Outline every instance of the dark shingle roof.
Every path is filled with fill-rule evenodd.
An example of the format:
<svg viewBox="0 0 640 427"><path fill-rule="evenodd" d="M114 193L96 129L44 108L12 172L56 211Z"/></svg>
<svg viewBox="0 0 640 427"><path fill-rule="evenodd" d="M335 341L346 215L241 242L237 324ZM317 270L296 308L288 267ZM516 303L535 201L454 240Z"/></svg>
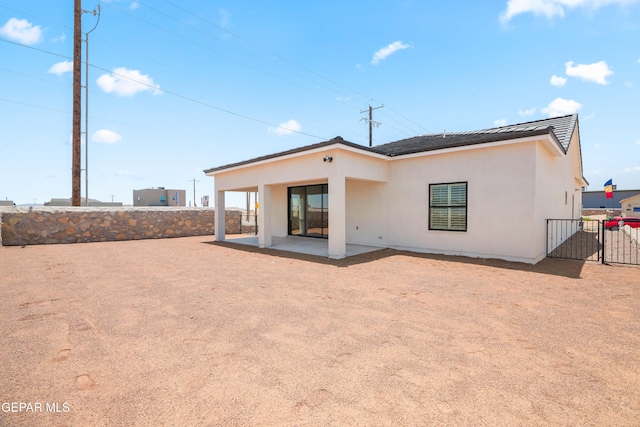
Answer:
<svg viewBox="0 0 640 427"><path fill-rule="evenodd" d="M394 156L450 148L498 141L552 133L552 134L566 153L577 119L577 114L506 126L466 132L451 132L418 136L373 147L378 153Z"/></svg>
<svg viewBox="0 0 640 427"><path fill-rule="evenodd" d="M361 150L388 156L396 156L429 151L501 141L517 138L550 134L566 153L577 121L577 114L565 116L488 129L465 132L451 132L418 136L389 143L373 147L364 146L347 141L338 136L330 140L260 157L205 170L204 173L209 173L280 157L324 147L338 143Z"/></svg>

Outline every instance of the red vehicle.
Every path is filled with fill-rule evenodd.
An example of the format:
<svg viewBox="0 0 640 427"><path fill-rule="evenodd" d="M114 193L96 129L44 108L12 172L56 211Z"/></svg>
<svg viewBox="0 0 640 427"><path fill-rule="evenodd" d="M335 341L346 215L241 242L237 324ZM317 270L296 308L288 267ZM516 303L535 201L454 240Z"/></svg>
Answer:
<svg viewBox="0 0 640 427"><path fill-rule="evenodd" d="M634 217L616 217L612 219L605 220L604 225L605 225L605 229L614 231L618 230L621 226L627 225L632 228L640 228L640 218Z"/></svg>

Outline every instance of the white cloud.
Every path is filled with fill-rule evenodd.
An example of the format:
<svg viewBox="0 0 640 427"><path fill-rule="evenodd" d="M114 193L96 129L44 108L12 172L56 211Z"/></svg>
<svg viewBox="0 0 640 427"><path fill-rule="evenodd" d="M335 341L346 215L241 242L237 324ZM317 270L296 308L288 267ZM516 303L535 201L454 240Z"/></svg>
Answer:
<svg viewBox="0 0 640 427"><path fill-rule="evenodd" d="M636 140L636 142L635 143L639 145L640 145L640 140Z"/></svg>
<svg viewBox="0 0 640 427"><path fill-rule="evenodd" d="M514 17L520 14L531 13L544 16L549 19L557 16L560 17L565 17L565 10L580 7L592 10L596 10L607 5L616 4L623 6L639 2L640 0L508 0L506 10L501 13L500 19L503 24L507 23Z"/></svg>
<svg viewBox="0 0 640 427"><path fill-rule="evenodd" d="M301 130L301 125L295 120L292 119L282 123L276 128L271 127L267 130L271 133L274 133L281 136L288 135Z"/></svg>
<svg viewBox="0 0 640 427"><path fill-rule="evenodd" d="M74 71L73 70L73 62L71 61L64 61L54 64L48 71L48 72L60 76L65 73Z"/></svg>
<svg viewBox="0 0 640 427"><path fill-rule="evenodd" d="M36 26L24 19L11 18L6 22L4 26L0 28L0 35L12 40L28 45L33 45L43 40L43 36L41 27L37 25Z"/></svg>
<svg viewBox="0 0 640 427"><path fill-rule="evenodd" d="M138 1L134 1L130 4L129 8L132 10L136 10L140 5Z"/></svg>
<svg viewBox="0 0 640 427"><path fill-rule="evenodd" d="M628 88L634 87L634 84L631 82L628 81L624 83L625 87L629 87Z"/></svg>
<svg viewBox="0 0 640 427"><path fill-rule="evenodd" d="M505 119L496 119L498 120L494 120L493 125L497 127L502 127L507 125L507 120Z"/></svg>
<svg viewBox="0 0 640 427"><path fill-rule="evenodd" d="M148 91L153 91L154 94L161 94L160 86L156 84L153 79L147 75L141 74L139 70L130 70L123 67L115 68L113 74L104 74L98 78L96 82L101 89L108 93L114 93L120 96L132 96L139 92Z"/></svg>
<svg viewBox="0 0 640 427"><path fill-rule="evenodd" d="M407 49L411 46L400 41L397 41L392 43L387 46L382 48L375 53L371 62L372 65L378 65L380 61L384 60L386 58L390 55L399 50Z"/></svg>
<svg viewBox="0 0 640 427"><path fill-rule="evenodd" d="M573 100L568 100L561 98L555 98L546 108L541 109L542 113L546 114L550 117L555 117L572 114L576 113L582 106L581 104Z"/></svg>
<svg viewBox="0 0 640 427"><path fill-rule="evenodd" d="M586 81L591 81L599 84L606 85L609 83L606 78L614 73L611 71L605 61L601 61L593 64L579 64L574 67L572 61L566 62L566 75L573 77L578 77Z"/></svg>
<svg viewBox="0 0 640 427"><path fill-rule="evenodd" d="M624 171L626 173L635 172L639 172L640 170L640 166L636 166L636 167L629 168L625 168Z"/></svg>
<svg viewBox="0 0 640 427"><path fill-rule="evenodd" d="M566 78L554 75L553 75L550 80L551 85L561 87L565 85L567 81L567 79Z"/></svg>
<svg viewBox="0 0 640 427"><path fill-rule="evenodd" d="M102 129L97 131L93 134L92 139L95 142L110 144L113 144L121 140L122 136L114 132L106 129Z"/></svg>
<svg viewBox="0 0 640 427"><path fill-rule="evenodd" d="M521 116L529 116L535 114L536 110L536 109L534 106L533 108L525 110L519 110L518 113Z"/></svg>

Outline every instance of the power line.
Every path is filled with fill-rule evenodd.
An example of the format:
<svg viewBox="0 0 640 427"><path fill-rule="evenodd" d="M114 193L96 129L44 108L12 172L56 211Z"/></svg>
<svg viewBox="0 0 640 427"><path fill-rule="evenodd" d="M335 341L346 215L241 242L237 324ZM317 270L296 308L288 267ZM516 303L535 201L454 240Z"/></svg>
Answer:
<svg viewBox="0 0 640 427"><path fill-rule="evenodd" d="M365 99L370 98L355 89L350 88L324 76L311 69L305 67L253 42L248 39L238 35L170 1L164 0L167 3L195 18L200 20L279 59L297 67L326 81L338 86ZM258 68L198 43L129 13L112 5L108 6L140 21L158 28L171 34L189 41L203 48L211 51L240 64L257 70L269 76L284 81L288 84L300 87L313 93L343 104L353 108L358 108L336 98L330 98L324 95L300 86L292 82L273 75L260 68ZM218 42L223 43L241 52L296 76L308 81L308 82L318 84L308 78L292 72L243 49L219 39L208 33L183 22L170 15L159 10L141 1L137 2L151 10L188 28L212 38ZM395 110L389 107L389 109L406 120L423 129L420 125L412 121ZM415 134L420 134L409 127L386 115L401 126L405 127ZM412 136L391 125L389 127L407 136ZM324 88L338 93L335 90L324 85L319 85ZM366 102L361 99L360 102Z"/></svg>
<svg viewBox="0 0 640 427"><path fill-rule="evenodd" d="M142 81L137 80L125 75L117 73L95 65L89 64L92 68L104 71L112 75L135 82L139 84L182 99L220 111L228 114L276 128L282 128L281 126L259 119L255 118L239 113L198 100L194 98L164 89L160 89L157 87ZM67 59L71 59L69 57L41 49L2 39L0 39L2 41L41 52ZM294 133L319 139L329 139L323 137L291 129L286 129Z"/></svg>
<svg viewBox="0 0 640 427"><path fill-rule="evenodd" d="M14 104L19 105L46 110L54 112L66 114L70 114L70 112L68 111L64 111L47 107L39 106L22 102L3 98L0 98L0 101Z"/></svg>
<svg viewBox="0 0 640 427"><path fill-rule="evenodd" d="M239 39L253 46L278 58L303 70L319 77L327 81L343 88L366 99L370 99L367 96L357 91L347 87L324 76L311 69L307 68L262 46L248 39L238 35L190 11L168 0L162 0L165 2L202 21L217 28L222 31Z"/></svg>
<svg viewBox="0 0 640 427"><path fill-rule="evenodd" d="M107 6L121 13L129 16L146 24L156 28L171 35L193 44L201 48L219 55L224 58L260 72L268 76L304 90L319 96L335 101L336 99L334 98L308 88L297 84L285 79L280 76L270 73L263 69L237 59L196 41L190 39L158 25L127 12L108 3ZM358 108L348 104L342 103L352 108Z"/></svg>
<svg viewBox="0 0 640 427"><path fill-rule="evenodd" d="M192 79L194 79L207 84L218 89L222 89L243 97L248 100L264 105L271 108L275 108L288 113L297 115L297 116L324 126L330 128L360 136L357 132L350 130L337 127L334 125L322 122L310 117L302 115L297 111L293 111L261 100L256 98L249 97L240 92L235 90L229 85L224 86L222 85L216 84L192 74L174 67L171 65L158 61L153 58L146 56L134 51L112 43L106 40L95 37L93 39L130 53L168 68Z"/></svg>
<svg viewBox="0 0 640 427"><path fill-rule="evenodd" d="M242 65L256 70L264 74L282 81L289 85L303 89L313 94L335 101L352 108L358 108L338 98L331 97L295 83L290 80L272 74L263 69L224 54L208 46L185 37L154 23L131 14L110 4L104 4L107 6L155 28L193 44ZM244 37L230 31L202 17L171 1L163 0L168 4L195 18L224 32L252 46L325 81L344 89L363 98L369 98L360 92L324 76L316 71L303 66ZM169 15L140 1L138 3L153 11L195 31L210 37L217 41L225 44L245 54L292 74L309 82L317 84L308 78L292 72L243 49L222 40L206 32L184 23ZM404 120L429 133L429 131L412 120L385 104L388 110L398 115ZM63 28L70 27L4 6L0 6L8 10L24 14L45 21L53 23ZM413 133L418 133L410 127L393 118L387 114L381 113L386 117ZM46 52L40 49L5 40L4 41L39 51ZM387 126L405 135L409 134L386 122ZM193 75L162 63L171 69L192 77ZM94 38L113 46L120 47L98 37ZM306 118L324 126L331 126L313 119ZM68 56L47 52L69 60ZM335 90L323 85L319 85L326 89ZM138 52L128 51L142 57ZM353 132L347 130L336 128L344 132ZM269 106L275 107L267 103L263 103ZM358 102L362 101L355 98Z"/></svg>
<svg viewBox="0 0 640 427"><path fill-rule="evenodd" d="M248 39L232 32L206 19L201 16L190 11L183 7L176 4L169 0L163 0L163 1L188 14L193 17L202 21L257 48L278 58L303 70L340 87L350 92L359 95L365 99L369 99L377 103L384 104L361 93L340 83L326 77L313 70L303 66ZM411 123L430 133L429 131L392 108L385 104L387 108ZM138 2L142 4L139 0Z"/></svg>
<svg viewBox="0 0 640 427"><path fill-rule="evenodd" d="M134 79L130 77L95 65L91 65L92 67L106 72L118 77L123 78L164 93L198 104L232 115L248 120L263 124L272 127L285 129L279 125L275 125L264 120L258 119L239 113L201 101L191 97L183 95L164 89L159 89L158 87L145 82ZM315 135L290 129L287 129L292 132L303 135L319 139L328 139Z"/></svg>

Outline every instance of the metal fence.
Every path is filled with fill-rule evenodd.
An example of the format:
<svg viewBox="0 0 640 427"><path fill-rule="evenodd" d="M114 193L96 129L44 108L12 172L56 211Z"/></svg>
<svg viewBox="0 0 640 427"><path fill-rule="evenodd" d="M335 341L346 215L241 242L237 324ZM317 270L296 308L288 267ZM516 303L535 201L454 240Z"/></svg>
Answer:
<svg viewBox="0 0 640 427"><path fill-rule="evenodd" d="M563 219L549 219L547 222L547 256L554 258L558 258L580 260L599 261L603 246L602 222L595 220Z"/></svg>
<svg viewBox="0 0 640 427"><path fill-rule="evenodd" d="M569 259L610 263L640 265L640 254L639 235L640 229L625 225L606 227L607 222L596 220L550 219L547 222L547 257Z"/></svg>
<svg viewBox="0 0 640 427"><path fill-rule="evenodd" d="M625 264L640 265L640 249L638 243L638 232L640 229L622 225L622 226L604 230L604 241L602 259L604 263L612 263Z"/></svg>

